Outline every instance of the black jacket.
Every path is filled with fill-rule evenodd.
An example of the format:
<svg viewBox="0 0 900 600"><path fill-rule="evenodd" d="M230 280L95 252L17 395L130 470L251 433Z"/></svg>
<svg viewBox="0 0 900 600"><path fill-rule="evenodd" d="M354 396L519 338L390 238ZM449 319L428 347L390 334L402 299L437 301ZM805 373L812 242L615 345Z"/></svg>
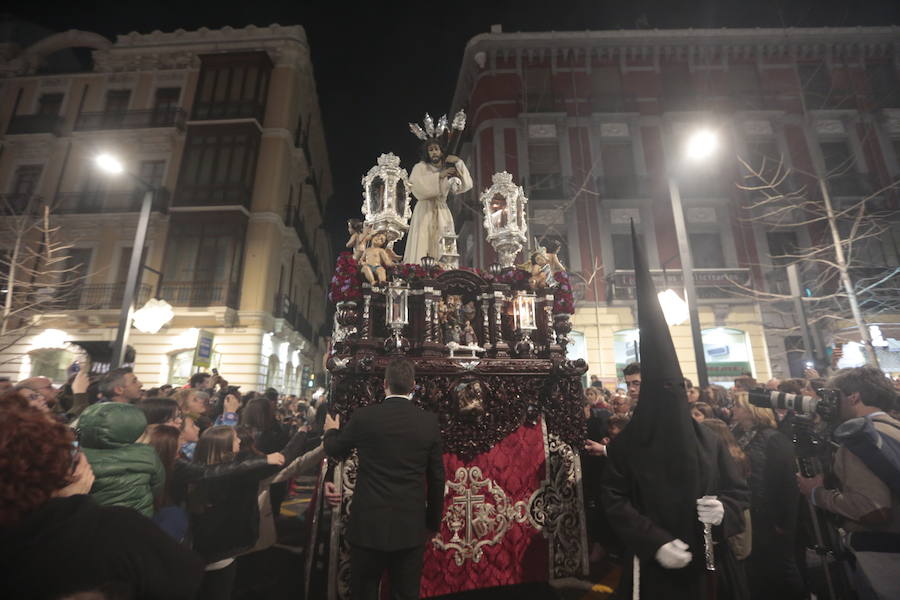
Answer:
<svg viewBox="0 0 900 600"><path fill-rule="evenodd" d="M202 556L207 564L235 556L253 547L259 536L259 515L258 494L260 481L278 472L281 467L272 464L260 469L259 460L265 461L265 456L240 462L237 470L224 477L204 478L189 486L187 506L190 519L195 551Z"/></svg>
<svg viewBox="0 0 900 600"><path fill-rule="evenodd" d="M632 589L632 556L636 554L641 560L640 596L662 600L703 600L707 598L706 577L703 547L691 547L693 562L681 569L665 569L654 558L660 546L676 538L672 533L663 529L642 513L642 496L627 452L616 452L621 449L618 438L608 449L609 455L604 468L602 502L610 523L629 551L616 598L630 598ZM742 531L744 527L743 512L749 500L749 491L725 445L714 432L698 424L694 427L698 440L701 459L710 467L710 478L702 493L717 496L726 510L722 524L713 527L713 535L716 540L715 553L720 599L744 600L748 597L733 554L724 539ZM702 532L702 526L693 514L688 517L698 530Z"/></svg>
<svg viewBox="0 0 900 600"><path fill-rule="evenodd" d="M13 527L0 529L0 597L6 598L51 600L66 594L103 588L116 591L118 597L170 600L193 599L200 586L203 573L203 563L195 554L178 544L149 519L129 508L100 506L89 495L79 495L65 498L53 498Z"/></svg>
<svg viewBox="0 0 900 600"><path fill-rule="evenodd" d="M344 458L355 448L359 457L357 478L347 532L347 540L354 545L381 551L391 551L418 546L425 543L426 530L437 531L441 521L445 485L441 434L437 415L420 409L403 396L389 396L381 403L357 409L343 429L325 432L324 447L328 456Z"/></svg>
<svg viewBox="0 0 900 600"><path fill-rule="evenodd" d="M224 480L231 477L243 477L254 471L259 471L260 478L264 478L272 474L272 466L268 464L266 456L258 456L239 461L233 461L211 465L205 465L191 462L180 458L175 461L172 474L169 490L173 504L180 506L186 502L187 498L188 486L205 481Z"/></svg>

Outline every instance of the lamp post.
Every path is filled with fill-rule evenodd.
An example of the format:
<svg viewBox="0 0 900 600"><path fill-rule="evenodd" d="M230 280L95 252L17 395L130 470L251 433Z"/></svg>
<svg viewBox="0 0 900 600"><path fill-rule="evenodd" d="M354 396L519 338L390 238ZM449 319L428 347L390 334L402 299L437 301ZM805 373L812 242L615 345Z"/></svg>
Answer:
<svg viewBox="0 0 900 600"><path fill-rule="evenodd" d="M686 298L699 385L703 387L709 386L708 373L700 326L696 290L693 275L693 262L678 183L674 173L673 164L669 163L667 176L668 188L671 202L676 235L681 263ZM718 136L710 129L700 129L689 136L683 154L688 161L697 162L709 159L718 150ZM678 160L673 162L680 165L687 161Z"/></svg>
<svg viewBox="0 0 900 600"><path fill-rule="evenodd" d="M128 341L134 309L134 304L137 286L141 271L141 261L147 233L151 208L155 192L155 188L134 175L128 174L144 188L144 192L124 289L117 332L112 355L111 370L120 367L124 359ZM120 160L109 154L99 154L95 160L97 167L108 174L114 176L126 172Z"/></svg>

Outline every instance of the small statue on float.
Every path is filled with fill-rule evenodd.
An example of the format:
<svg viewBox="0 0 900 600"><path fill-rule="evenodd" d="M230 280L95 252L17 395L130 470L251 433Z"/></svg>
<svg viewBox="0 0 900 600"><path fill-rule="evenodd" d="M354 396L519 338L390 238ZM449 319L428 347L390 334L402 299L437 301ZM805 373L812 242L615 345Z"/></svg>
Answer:
<svg viewBox="0 0 900 600"><path fill-rule="evenodd" d="M484 413L483 403L485 396L485 392L483 384L479 380L459 383L454 389L457 400L458 408L458 414L462 419L476 421L482 417Z"/></svg>
<svg viewBox="0 0 900 600"><path fill-rule="evenodd" d="M370 246L364 250L363 257L361 264L361 271L369 283L374 286L377 285L382 286L386 284L387 280L387 269L395 266L400 257L389 248L386 247L387 241L387 235L383 232L376 232L371 238Z"/></svg>
<svg viewBox="0 0 900 600"><path fill-rule="evenodd" d="M459 344L462 339L462 331L463 329L460 317L461 297L452 295L443 300L440 300L438 304L438 320L441 325L443 342L444 344L454 343Z"/></svg>
<svg viewBox="0 0 900 600"><path fill-rule="evenodd" d="M532 289L553 288L557 286L557 282L554 276L555 274L566 270L557 256L561 245L557 240L547 240L548 247L540 246L532 252L529 262L518 267L530 273L529 282Z"/></svg>
<svg viewBox="0 0 900 600"><path fill-rule="evenodd" d="M372 231L371 226L365 224L362 220L355 218L348 219L348 232L350 236L345 246L352 249L353 257L356 261L360 261L363 257L368 242L372 235Z"/></svg>

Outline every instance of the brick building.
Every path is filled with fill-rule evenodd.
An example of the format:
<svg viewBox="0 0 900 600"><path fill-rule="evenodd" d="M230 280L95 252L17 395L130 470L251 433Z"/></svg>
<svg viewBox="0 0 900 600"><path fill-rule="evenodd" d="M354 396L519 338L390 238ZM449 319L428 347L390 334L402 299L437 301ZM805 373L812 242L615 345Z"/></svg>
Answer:
<svg viewBox="0 0 900 600"><path fill-rule="evenodd" d="M873 204L896 208L896 190L880 191L900 179L900 89L900 30L895 27L829 29L666 30L506 33L497 25L492 32L474 37L466 48L452 105L467 108L471 140L463 151L480 191L489 186L493 172L510 171L529 197L531 233L538 239L557 238L577 289L574 355L588 359L591 373L611 381L624 364L634 358L635 327L629 221L635 220L662 288L680 289L681 271L666 174L672 173L680 190L694 263L701 325L711 381L727 382L742 371L750 371L760 380L798 370L796 323L785 307L738 293L734 281L762 292L786 292L783 261L776 258L794 246L805 247L822 232L810 227L766 228L747 220L752 194L737 187L745 174L737 157L759 166L767 156L769 168L783 159L793 185L807 184L811 199L817 196L814 176L828 174L828 188L838 207L875 193ZM458 210L461 263L484 266L494 261L493 250L484 240L474 198L465 199L476 210ZM897 267L900 234L895 220L884 233L868 243L854 265L881 269ZM682 158L686 136L701 126L719 134L720 150L705 163L689 163ZM689 324L673 327L673 335L685 375L697 381ZM860 339L845 319L817 329L824 341ZM881 312L873 318L885 335L899 337L897 313Z"/></svg>

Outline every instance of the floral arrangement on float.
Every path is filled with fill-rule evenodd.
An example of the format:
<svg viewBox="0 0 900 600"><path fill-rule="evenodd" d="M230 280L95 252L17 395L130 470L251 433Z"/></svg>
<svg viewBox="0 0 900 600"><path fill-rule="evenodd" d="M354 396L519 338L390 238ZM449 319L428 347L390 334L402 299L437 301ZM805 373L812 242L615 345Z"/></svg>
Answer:
<svg viewBox="0 0 900 600"><path fill-rule="evenodd" d="M358 262L353 256L352 252L341 252L336 263L335 270L330 283L329 294L329 300L336 304L341 302L354 301L358 301L362 299L362 286L360 276L360 267Z"/></svg>

